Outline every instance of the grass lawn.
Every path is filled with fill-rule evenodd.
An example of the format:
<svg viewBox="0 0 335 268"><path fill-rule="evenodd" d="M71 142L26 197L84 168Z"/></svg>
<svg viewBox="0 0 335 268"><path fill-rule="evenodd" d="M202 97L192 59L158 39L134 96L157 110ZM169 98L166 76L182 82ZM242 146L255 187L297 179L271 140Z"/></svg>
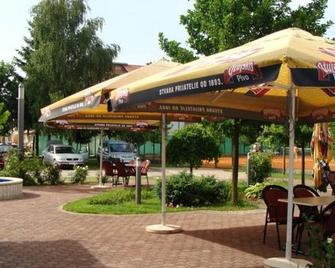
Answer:
<svg viewBox="0 0 335 268"><path fill-rule="evenodd" d="M116 215L135 214L158 213L161 211L160 200L156 196L153 190L142 190L142 204L136 205L134 201L134 189L115 189L107 192L101 193L95 196L74 201L66 204L63 208L67 211L80 213L103 214L112 214ZM253 202L241 200L239 206L232 206L231 203L222 204L200 207L189 207L167 208L167 212L180 212L202 210L230 211L233 210L243 210L256 209L257 205Z"/></svg>

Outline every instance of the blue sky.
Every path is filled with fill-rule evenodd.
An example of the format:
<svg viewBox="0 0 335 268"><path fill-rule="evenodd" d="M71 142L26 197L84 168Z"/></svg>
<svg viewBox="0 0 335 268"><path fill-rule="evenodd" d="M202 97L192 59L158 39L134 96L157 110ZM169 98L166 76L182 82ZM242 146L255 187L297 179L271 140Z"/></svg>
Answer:
<svg viewBox="0 0 335 268"><path fill-rule="evenodd" d="M121 52L117 60L119 62L124 62L132 64L142 64L162 58L164 54L160 49L158 43L158 33L163 32L169 39L173 39L179 41L186 46L185 41L187 37L184 27L179 24L179 18L181 14L185 14L188 9L192 8L192 3L185 0L88 0L87 2L91 9L89 13L89 17L104 17L105 23L102 31L99 35L105 43L115 43L121 46ZM30 17L30 11L31 7L39 2L38 0L0 0L0 34L1 38L0 47L0 59L9 63L16 54L15 49L20 48L23 44L23 36L28 35L27 26L27 22ZM335 20L335 0L329 0L326 18ZM326 34L330 37L335 37L335 26L332 26ZM292 5L296 6L299 4L304 5L309 0L295 0Z"/></svg>

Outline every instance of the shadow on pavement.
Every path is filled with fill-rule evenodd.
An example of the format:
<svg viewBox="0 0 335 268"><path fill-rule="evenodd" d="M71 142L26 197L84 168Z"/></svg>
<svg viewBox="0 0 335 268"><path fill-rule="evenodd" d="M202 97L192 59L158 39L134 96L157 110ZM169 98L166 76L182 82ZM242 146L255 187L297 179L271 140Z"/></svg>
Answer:
<svg viewBox="0 0 335 268"><path fill-rule="evenodd" d="M263 236L263 225L257 226L234 227L223 229L195 230L185 230L183 233L187 235L208 241L232 248L251 254L260 256L266 258L277 256L284 256L284 252L279 250L277 245L277 241L276 232L274 226L269 225L267 235L266 244L262 244ZM282 244L285 244L285 227L283 226L279 228L281 228L281 238Z"/></svg>
<svg viewBox="0 0 335 268"><path fill-rule="evenodd" d="M92 254L78 242L73 240L57 240L55 241L47 241L43 242L39 241L9 242L0 242L0 267L104 267Z"/></svg>

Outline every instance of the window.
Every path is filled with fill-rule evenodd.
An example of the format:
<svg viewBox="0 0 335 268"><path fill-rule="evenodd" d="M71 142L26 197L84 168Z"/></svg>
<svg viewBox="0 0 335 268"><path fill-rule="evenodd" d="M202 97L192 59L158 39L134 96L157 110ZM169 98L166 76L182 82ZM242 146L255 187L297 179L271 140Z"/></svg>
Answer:
<svg viewBox="0 0 335 268"><path fill-rule="evenodd" d="M55 153L58 154L74 153L74 151L72 147L67 146L65 147L55 147Z"/></svg>

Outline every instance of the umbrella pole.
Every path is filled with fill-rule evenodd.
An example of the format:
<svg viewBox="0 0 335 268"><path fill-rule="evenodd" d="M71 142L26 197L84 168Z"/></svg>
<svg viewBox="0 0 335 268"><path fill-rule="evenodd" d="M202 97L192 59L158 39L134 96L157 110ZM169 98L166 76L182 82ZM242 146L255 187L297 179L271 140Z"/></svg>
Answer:
<svg viewBox="0 0 335 268"><path fill-rule="evenodd" d="M99 186L102 186L102 164L103 160L102 162L103 158L103 130L101 130L100 133L100 163L99 178Z"/></svg>
<svg viewBox="0 0 335 268"><path fill-rule="evenodd" d="M161 205L161 212L162 214L161 223L164 227L166 224L166 114L162 112L161 132L162 139L161 142L162 146L161 151L161 156L162 162L161 160L162 170L162 181L161 194L162 198Z"/></svg>
<svg viewBox="0 0 335 268"><path fill-rule="evenodd" d="M150 225L146 226L146 231L152 233L161 234L165 234L181 232L182 228L178 225L166 224L166 127L167 124L166 119L166 114L162 112L161 130L161 134L162 138L161 143L161 156L162 172L162 176L161 199L161 224Z"/></svg>
<svg viewBox="0 0 335 268"><path fill-rule="evenodd" d="M291 259L292 241L292 230L293 208L293 200L294 168L294 151L295 129L295 93L296 91L293 85L289 91L289 168L288 191L288 198L287 221L286 244L285 254L285 258L289 260Z"/></svg>

